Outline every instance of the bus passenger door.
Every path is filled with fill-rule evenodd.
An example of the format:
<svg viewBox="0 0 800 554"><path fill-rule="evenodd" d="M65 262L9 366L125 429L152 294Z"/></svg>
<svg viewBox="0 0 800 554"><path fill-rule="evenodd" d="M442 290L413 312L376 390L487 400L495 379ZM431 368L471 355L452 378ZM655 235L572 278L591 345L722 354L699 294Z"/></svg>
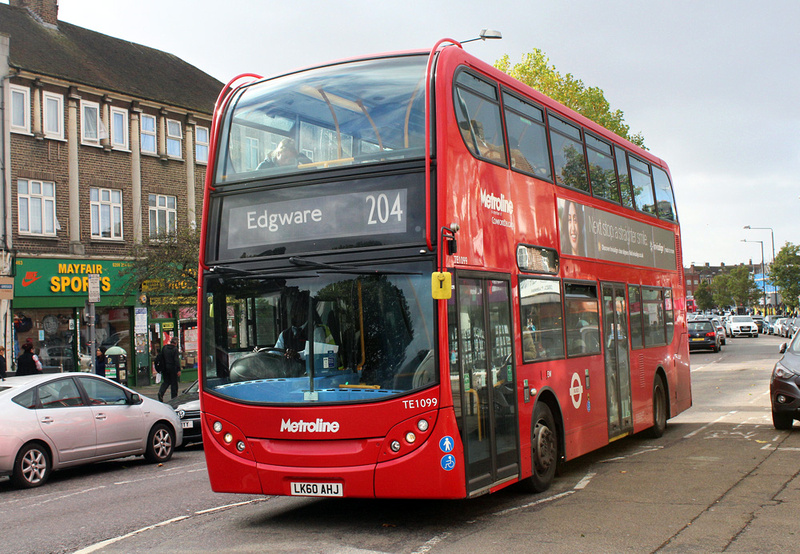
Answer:
<svg viewBox="0 0 800 554"><path fill-rule="evenodd" d="M607 397L609 436L610 440L626 435L633 430L628 341L627 307L624 285L603 283L602 287L603 309L604 351Z"/></svg>
<svg viewBox="0 0 800 554"><path fill-rule="evenodd" d="M484 492L490 485L519 474L518 420L510 302L510 282L505 278L482 278L462 277L457 279L457 293L451 302L449 315L451 354L451 379L456 410L465 451L467 489L469 493Z"/></svg>

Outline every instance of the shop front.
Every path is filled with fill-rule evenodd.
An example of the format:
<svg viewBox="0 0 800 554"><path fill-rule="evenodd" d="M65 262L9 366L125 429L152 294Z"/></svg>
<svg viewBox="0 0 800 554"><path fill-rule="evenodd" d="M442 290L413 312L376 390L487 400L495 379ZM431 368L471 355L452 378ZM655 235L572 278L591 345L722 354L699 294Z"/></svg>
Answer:
<svg viewBox="0 0 800 554"><path fill-rule="evenodd" d="M14 286L13 314L14 320L13 355L8 357L16 360L24 343L30 342L41 360L44 372L79 371L91 371L93 358L98 353L91 350L88 315L88 290L89 274L100 275L100 301L94 304L96 346L103 352L113 347L123 350L126 362L124 369L113 365L113 375L105 375L131 386L142 386L150 383L151 376L147 343L147 309L140 305L135 295L125 296L124 278L120 274L130 261L18 257L16 261L16 274Z"/></svg>

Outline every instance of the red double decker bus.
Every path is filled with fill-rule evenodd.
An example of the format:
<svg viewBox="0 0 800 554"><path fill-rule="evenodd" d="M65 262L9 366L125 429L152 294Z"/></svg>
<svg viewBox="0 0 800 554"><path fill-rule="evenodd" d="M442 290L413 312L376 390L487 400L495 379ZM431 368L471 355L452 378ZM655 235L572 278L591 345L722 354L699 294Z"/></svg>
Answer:
<svg viewBox="0 0 800 554"><path fill-rule="evenodd" d="M669 419L692 405L679 225L666 163L472 56L455 41L443 40L430 51L387 54L342 61L266 79L252 77L225 88L216 108L205 194L198 316L202 333L200 378L204 444L211 484L214 491L308 496L462 498L488 493L520 481L539 492L551 485L557 465L624 436L648 430L658 437Z"/></svg>

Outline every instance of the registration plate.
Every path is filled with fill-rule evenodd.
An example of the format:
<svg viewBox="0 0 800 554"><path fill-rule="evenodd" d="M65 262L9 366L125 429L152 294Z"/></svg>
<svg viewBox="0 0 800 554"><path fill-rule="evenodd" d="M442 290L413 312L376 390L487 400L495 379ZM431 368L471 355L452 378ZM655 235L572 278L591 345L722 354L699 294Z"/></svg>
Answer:
<svg viewBox="0 0 800 554"><path fill-rule="evenodd" d="M193 428L193 421L182 421L182 428L186 429L189 428Z"/></svg>
<svg viewBox="0 0 800 554"><path fill-rule="evenodd" d="M313 496L336 497L343 497L343 487L341 483L319 483L297 482L291 482L291 495L300 496Z"/></svg>
<svg viewBox="0 0 800 554"><path fill-rule="evenodd" d="M695 341L704 341L704 339L702 338L693 338L690 340Z"/></svg>

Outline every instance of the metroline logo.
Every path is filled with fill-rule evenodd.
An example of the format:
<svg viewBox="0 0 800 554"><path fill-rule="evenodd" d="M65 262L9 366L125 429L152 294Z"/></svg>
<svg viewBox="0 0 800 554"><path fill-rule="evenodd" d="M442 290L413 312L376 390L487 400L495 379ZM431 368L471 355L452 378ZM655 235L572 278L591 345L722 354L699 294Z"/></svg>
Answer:
<svg viewBox="0 0 800 554"><path fill-rule="evenodd" d="M334 433L338 432L340 426L339 422L327 422L320 418L319 418L314 421L306 421L302 420L296 421L286 420L282 420L281 423L280 431L293 433L302 432L329 432Z"/></svg>
<svg viewBox="0 0 800 554"><path fill-rule="evenodd" d="M492 193L488 193L481 188L480 195L480 199L485 208L496 211L502 212L511 215L514 209L513 202L510 200L505 198L502 193L499 198Z"/></svg>

